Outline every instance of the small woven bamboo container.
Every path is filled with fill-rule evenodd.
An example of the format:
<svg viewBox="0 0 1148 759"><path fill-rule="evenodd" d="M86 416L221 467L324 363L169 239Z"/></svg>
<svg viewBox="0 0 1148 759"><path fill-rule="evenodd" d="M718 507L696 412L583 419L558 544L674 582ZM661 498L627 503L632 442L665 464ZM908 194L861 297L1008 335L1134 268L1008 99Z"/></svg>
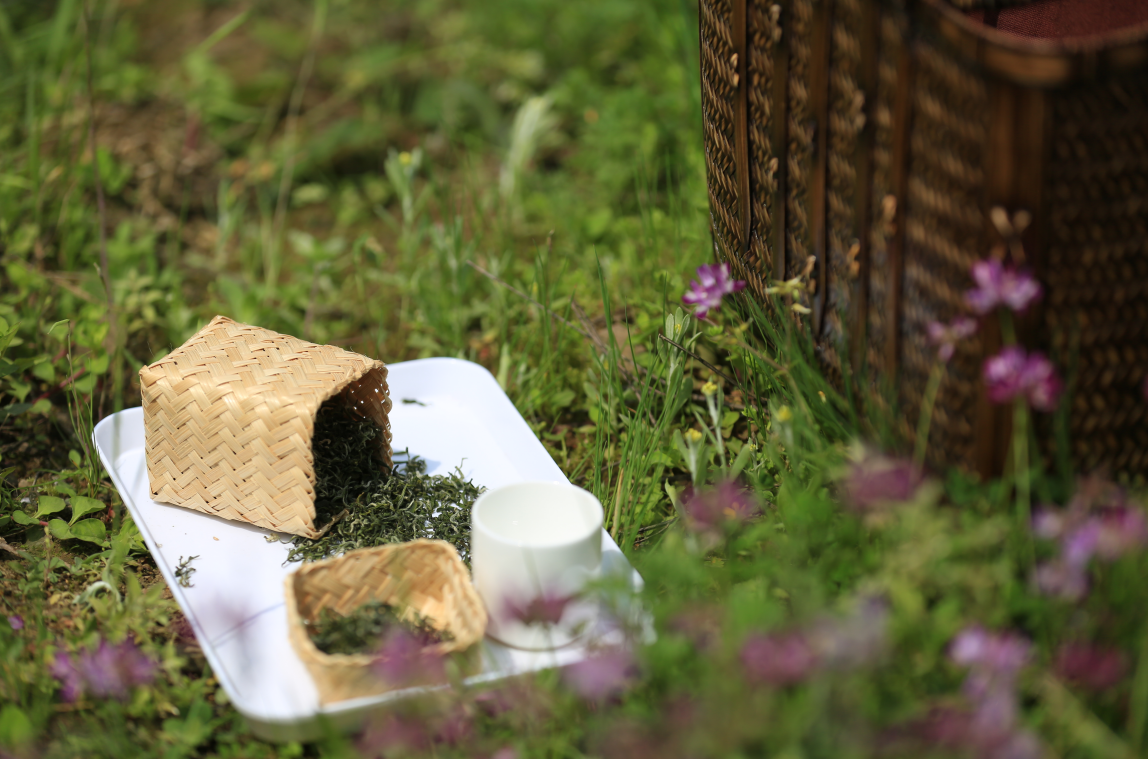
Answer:
<svg viewBox="0 0 1148 759"><path fill-rule="evenodd" d="M345 616L366 603L381 602L419 613L437 629L451 633L454 639L431 646L427 651L441 655L464 651L483 638L487 622L487 613L455 548L443 541L421 539L410 542L357 550L335 558L304 565L286 579L286 599L290 641L311 674L323 704L382 693L420 683L386 683L372 667L376 657L368 655L323 654L309 637L305 621L314 621L325 608Z"/></svg>
<svg viewBox="0 0 1148 759"><path fill-rule="evenodd" d="M154 500L305 537L315 537L314 464L311 442L317 410L328 399L339 396L349 408L380 426L378 459L380 468L391 465L389 414L391 407L384 363L332 346L322 346L218 316L180 347L157 362L140 370L145 422L146 461L151 495Z"/></svg>
<svg viewBox="0 0 1148 759"><path fill-rule="evenodd" d="M1065 425L1077 469L1148 475L1148 407L1140 391L1148 370L1148 1L1133 0L700 0L700 62L705 157L715 252L762 302L771 280L795 277L813 256L811 314L807 322L827 375L839 383L847 370L875 390L894 390L899 431L911 442L936 349L924 338L929 321L947 321L964 310L963 291L971 286L970 267L1003 241L992 210L1026 211L1033 222L1022 233L1026 262L1045 287L1045 297L1017 326L1023 344L1046 351L1064 369L1072 394ZM990 476L1000 472L1011 437L1009 409L990 403L980 376L983 359L1000 350L999 331L992 324L956 348L933 411L929 453L934 466L955 465ZM1038 419L1041 441L1053 440L1052 423Z"/></svg>

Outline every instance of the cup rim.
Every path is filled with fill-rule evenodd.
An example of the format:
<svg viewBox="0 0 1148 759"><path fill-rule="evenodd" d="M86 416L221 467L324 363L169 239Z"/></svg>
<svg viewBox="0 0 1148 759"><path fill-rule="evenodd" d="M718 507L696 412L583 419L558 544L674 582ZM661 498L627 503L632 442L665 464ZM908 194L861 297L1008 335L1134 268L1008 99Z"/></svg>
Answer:
<svg viewBox="0 0 1148 759"><path fill-rule="evenodd" d="M586 540L602 530L604 523L604 508L599 499L587 490L571 483L554 480L529 480L501 486L487 491L479 496L472 507L471 512L472 530L481 530L486 536L503 544L519 548L543 548L548 549L574 545ZM595 518L593 526L584 531L576 533L572 537L546 542L530 542L510 539L502 536L481 520L480 509L491 497L509 490L539 486L556 489L578 491L590 498L595 508Z"/></svg>

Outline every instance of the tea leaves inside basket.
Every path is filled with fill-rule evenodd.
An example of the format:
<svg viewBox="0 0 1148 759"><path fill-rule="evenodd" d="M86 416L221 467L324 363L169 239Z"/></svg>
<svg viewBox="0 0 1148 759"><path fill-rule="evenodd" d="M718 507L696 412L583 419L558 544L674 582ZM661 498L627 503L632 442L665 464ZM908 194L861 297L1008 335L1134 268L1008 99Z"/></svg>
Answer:
<svg viewBox="0 0 1148 759"><path fill-rule="evenodd" d="M437 629L434 622L413 609L396 606L380 601L371 601L344 615L330 608L323 608L316 619L304 621L310 636L317 649L326 654L355 654L370 653L378 647L383 639L396 630L401 630L412 636L424 646L453 641L454 637L449 631Z"/></svg>
<svg viewBox="0 0 1148 759"><path fill-rule="evenodd" d="M464 562L469 562L470 544L469 509L483 489L463 477L458 469L447 476L426 474L426 462L404 451L405 461L388 468L377 460L377 436L382 433L378 426L352 412L338 397L323 404L317 414L312 442L316 477L316 527L323 533L316 539L295 537L287 561L315 561L351 550L424 538L444 540L455 546Z"/></svg>

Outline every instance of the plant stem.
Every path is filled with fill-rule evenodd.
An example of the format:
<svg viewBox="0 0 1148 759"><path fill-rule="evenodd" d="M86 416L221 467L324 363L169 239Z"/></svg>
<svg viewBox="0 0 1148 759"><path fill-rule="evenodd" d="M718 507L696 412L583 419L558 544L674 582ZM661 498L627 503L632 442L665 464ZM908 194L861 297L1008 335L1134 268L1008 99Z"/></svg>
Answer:
<svg viewBox="0 0 1148 759"><path fill-rule="evenodd" d="M922 403L915 444L913 459L914 466L918 469L923 468L926 454L931 420L940 386L947 367L947 363L938 359L931 370Z"/></svg>
<svg viewBox="0 0 1148 759"><path fill-rule="evenodd" d="M1031 532L1031 488L1028 443L1028 409L1023 399L1019 399L1014 402L1013 435L1012 445L1014 454L1013 462L1016 496L1016 509L1018 526L1023 536L1030 572L1035 568L1035 552Z"/></svg>

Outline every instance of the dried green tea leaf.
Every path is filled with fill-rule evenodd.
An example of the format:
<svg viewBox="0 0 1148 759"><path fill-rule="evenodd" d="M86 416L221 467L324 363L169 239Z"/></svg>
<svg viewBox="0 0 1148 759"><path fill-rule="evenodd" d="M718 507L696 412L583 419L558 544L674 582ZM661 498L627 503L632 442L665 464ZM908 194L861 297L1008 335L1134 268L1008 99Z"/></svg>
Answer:
<svg viewBox="0 0 1148 759"><path fill-rule="evenodd" d="M327 401L317 413L312 441L316 482L316 526L325 532L316 539L294 537L287 561L315 561L355 549L424 538L445 540L455 546L464 562L469 562L470 540L469 511L482 489L456 472L447 476L427 475L425 461L408 453L398 454L407 459L389 470L377 459L379 427L348 409L339 401Z"/></svg>
<svg viewBox="0 0 1148 759"><path fill-rule="evenodd" d="M437 630L429 620L410 608L404 614L402 608L376 601L364 604L346 616L337 613L330 609L323 609L314 621L305 622L312 640L320 651L329 654L350 654L369 653L378 647L381 640L390 632L397 627L412 635L426 646L453 640L453 635L448 631Z"/></svg>

